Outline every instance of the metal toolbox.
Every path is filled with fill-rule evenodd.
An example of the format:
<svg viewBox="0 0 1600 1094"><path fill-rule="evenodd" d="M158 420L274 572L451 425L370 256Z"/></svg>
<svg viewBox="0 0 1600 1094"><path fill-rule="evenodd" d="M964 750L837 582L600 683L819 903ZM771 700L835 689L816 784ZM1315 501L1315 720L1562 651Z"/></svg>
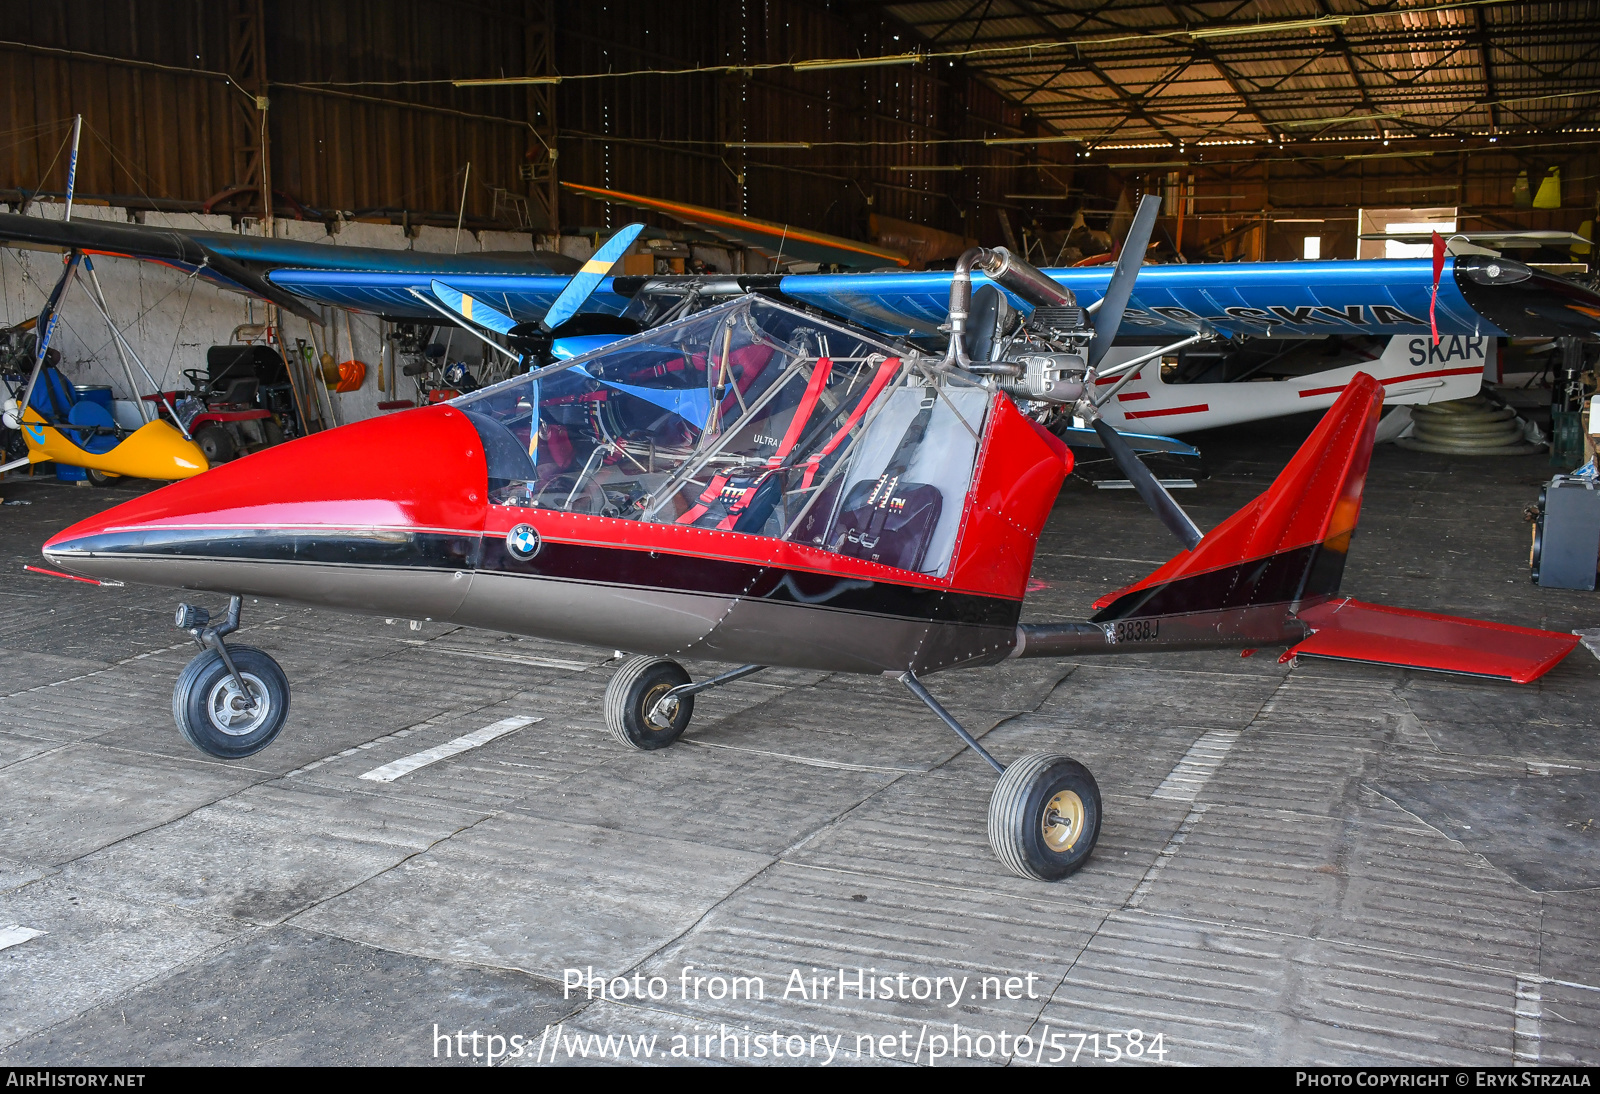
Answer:
<svg viewBox="0 0 1600 1094"><path fill-rule="evenodd" d="M1596 586L1597 560L1600 556L1600 481L1557 474L1541 492L1535 517L1530 562L1532 580L1541 587L1594 590Z"/></svg>

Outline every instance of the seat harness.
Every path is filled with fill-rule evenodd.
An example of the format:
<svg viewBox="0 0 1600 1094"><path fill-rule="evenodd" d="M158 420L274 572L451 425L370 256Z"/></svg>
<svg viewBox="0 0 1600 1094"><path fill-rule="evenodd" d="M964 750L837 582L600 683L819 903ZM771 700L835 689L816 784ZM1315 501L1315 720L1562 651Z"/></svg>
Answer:
<svg viewBox="0 0 1600 1094"><path fill-rule="evenodd" d="M749 530L738 527L741 519L752 510L764 486L769 496L778 486L780 473L788 469L788 460L799 442L831 375L833 361L825 356L815 363L803 395L780 443L756 474L722 473L715 475L692 507L677 519L679 524L695 524L715 507L720 507L725 515L713 526L720 530ZM886 358L879 366L867 389L846 421L825 444L805 461L802 489L810 488L822 461L836 449L855 427L887 383L898 372L900 358Z"/></svg>

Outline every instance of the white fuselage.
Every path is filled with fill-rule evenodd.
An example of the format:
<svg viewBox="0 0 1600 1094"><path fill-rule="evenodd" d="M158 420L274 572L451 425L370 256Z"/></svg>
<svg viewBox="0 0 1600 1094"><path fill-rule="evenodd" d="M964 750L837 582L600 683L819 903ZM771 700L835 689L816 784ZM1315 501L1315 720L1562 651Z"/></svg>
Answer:
<svg viewBox="0 0 1600 1094"><path fill-rule="evenodd" d="M1379 358L1289 378L1172 384L1163 382L1158 361L1145 365L1102 411L1103 417L1121 431L1170 435L1324 409L1331 406L1357 372L1367 372L1383 384L1385 405L1430 403L1470 397L1480 390L1486 366L1493 367L1496 345L1494 337L1443 336L1436 347L1428 335L1392 337ZM1115 347L1107 356L1101 371L1148 351L1138 347ZM1115 382L1115 377L1098 381L1104 386Z"/></svg>

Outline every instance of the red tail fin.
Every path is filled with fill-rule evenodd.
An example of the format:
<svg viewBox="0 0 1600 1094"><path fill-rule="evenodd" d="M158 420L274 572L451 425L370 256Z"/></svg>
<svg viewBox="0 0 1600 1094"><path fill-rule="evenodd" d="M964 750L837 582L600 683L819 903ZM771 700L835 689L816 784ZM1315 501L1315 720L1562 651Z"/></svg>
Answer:
<svg viewBox="0 0 1600 1094"><path fill-rule="evenodd" d="M1271 604L1297 604L1314 598L1325 599L1337 593L1351 536L1356 525L1377 422L1383 399L1382 386L1368 374L1359 372L1270 488L1206 535L1193 551L1181 554L1139 582L1096 601L1096 622L1159 615L1236 610Z"/></svg>
<svg viewBox="0 0 1600 1094"><path fill-rule="evenodd" d="M1576 646L1577 636L1365 604L1346 598L1335 600L1359 510L1383 396L1381 384L1363 372L1356 377L1269 489L1205 536L1192 552L1181 554L1138 583L1099 600L1094 620L1119 642L1153 640L1165 646L1297 643L1284 657L1310 656L1497 677L1524 684L1544 674Z"/></svg>

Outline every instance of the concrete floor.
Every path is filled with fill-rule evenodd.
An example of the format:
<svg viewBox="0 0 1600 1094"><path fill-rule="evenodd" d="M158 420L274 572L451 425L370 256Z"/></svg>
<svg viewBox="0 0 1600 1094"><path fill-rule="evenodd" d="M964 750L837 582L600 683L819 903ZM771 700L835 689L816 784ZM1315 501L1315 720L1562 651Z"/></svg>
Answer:
<svg viewBox="0 0 1600 1094"><path fill-rule="evenodd" d="M0 491L0 967L0 1064L461 1063L528 1043L516 1065L618 1046L625 1061L652 1035L654 1057L801 1054L803 1062L874 1060L956 1062L1097 1062L1160 1037L1166 1063L1600 1062L1600 745L1592 738L1600 665L1584 648L1529 688L1325 661L1282 667L1269 652L1024 663L934 678L930 686L1003 760L1035 747L1074 754L1095 772L1106 801L1097 855L1071 880L1050 886L1010 877L992 856L983 830L991 773L890 680L772 671L701 697L685 742L655 754L615 746L600 721L609 651L251 602L241 638L280 659L295 688L290 723L275 746L243 763L212 762L183 743L169 713L173 680L194 651L170 625L171 592L91 587L23 573L48 534L140 487L99 491L11 479ZM1522 510L1549 472L1540 457L1463 463L1389 448L1377 452L1345 590L1369 600L1565 630L1600 626L1600 599L1530 585ZM1071 482L1064 491L1037 560L1029 618L1083 618L1093 596L1143 575L1174 548L1133 496ZM1200 438L1214 475L1182 498L1206 528L1263 488L1311 425L1301 420ZM388 783L361 774L516 715L540 720ZM633 980L623 1000L563 993L565 969ZM711 998L732 976L761 977L766 999ZM874 977L875 999L856 996L856 969Z"/></svg>

